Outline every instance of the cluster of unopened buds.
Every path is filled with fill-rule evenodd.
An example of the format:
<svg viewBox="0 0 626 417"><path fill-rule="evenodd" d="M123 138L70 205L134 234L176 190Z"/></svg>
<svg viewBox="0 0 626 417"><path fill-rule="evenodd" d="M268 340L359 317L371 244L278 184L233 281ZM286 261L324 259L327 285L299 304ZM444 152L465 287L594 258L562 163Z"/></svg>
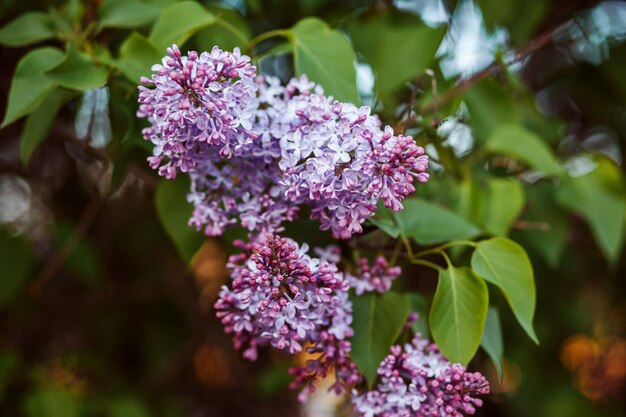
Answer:
<svg viewBox="0 0 626 417"><path fill-rule="evenodd" d="M276 235L284 230L284 222L296 220L302 207L336 238L346 239L362 231L362 224L373 215L379 201L396 212L403 209L402 200L415 190L415 182L427 182L428 158L410 136L396 135L390 126L384 127L370 109L336 101L304 76L292 79L284 87L277 78L258 75L249 58L236 49L231 53L215 47L210 52L182 54L174 44L161 64L153 66L151 78L141 78L138 116L147 119L150 125L142 133L155 147L148 164L169 180L184 172L192 180L188 200L195 207L189 223L210 236L221 235L227 228L238 224L248 231L250 242L235 241L242 253L229 257L232 285L223 287L214 308L225 329L245 358L256 361L259 348L269 346L293 355L305 351L310 358L304 366L290 370L295 379L291 387L301 389L301 399L314 390L319 380L335 373L334 392L351 392L355 413L365 416L453 416L472 414L480 402L474 395L487 393L488 386L482 375L467 373L462 366L450 363L418 334L409 345L392 347L391 354L380 366L378 385L371 391L356 390L365 380L351 359L352 307L348 293L386 292L402 270L389 265L385 257L358 260L353 268L339 269L340 251L334 246L309 253L309 247Z"/></svg>

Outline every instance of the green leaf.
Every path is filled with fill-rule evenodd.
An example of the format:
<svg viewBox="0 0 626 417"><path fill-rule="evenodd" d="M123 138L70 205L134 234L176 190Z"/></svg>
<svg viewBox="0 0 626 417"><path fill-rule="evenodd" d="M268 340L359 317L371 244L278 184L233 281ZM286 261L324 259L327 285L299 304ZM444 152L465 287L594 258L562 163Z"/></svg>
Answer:
<svg viewBox="0 0 626 417"><path fill-rule="evenodd" d="M0 30L0 44L12 47L26 46L40 41L52 38L55 35L51 18L46 13L38 12L31 12L23 15L3 26Z"/></svg>
<svg viewBox="0 0 626 417"><path fill-rule="evenodd" d="M483 280L466 267L458 268L452 266L447 269L440 271L438 283L430 313L430 327L434 340L444 355L451 361L465 366L472 358L479 347L486 319L488 306L488 292L487 287Z"/></svg>
<svg viewBox="0 0 626 417"><path fill-rule="evenodd" d="M40 143L47 137L51 127L59 111L71 96L68 92L58 89L51 92L44 100L39 107L34 110L27 118L22 134L20 144L20 155L23 165L27 166L31 156Z"/></svg>
<svg viewBox="0 0 626 417"><path fill-rule="evenodd" d="M400 234L400 230L394 218L394 215L392 210L383 206L384 205L379 205L374 216L368 219L370 223L371 223L380 229L393 238L397 238Z"/></svg>
<svg viewBox="0 0 626 417"><path fill-rule="evenodd" d="M405 295L409 298L410 306L410 311L413 312L418 313L419 317L417 321L412 324L412 328L414 332L419 333L425 338L428 339L430 338L430 331L428 325L428 303L425 297L420 294L416 293L408 293Z"/></svg>
<svg viewBox="0 0 626 417"><path fill-rule="evenodd" d="M434 63L437 50L445 32L445 27L433 28L422 23L416 16L409 14L396 14L368 19L364 21L355 21L348 27L355 49L362 53L377 75L377 81L376 85L379 92L384 95L389 93L407 81L412 81Z"/></svg>
<svg viewBox="0 0 626 417"><path fill-rule="evenodd" d="M518 217L524 206L525 198L524 189L520 182L512 179L508 179L490 178L488 184L488 191L486 195L485 214L483 222L484 228L492 234L505 236L508 234L513 223Z"/></svg>
<svg viewBox="0 0 626 417"><path fill-rule="evenodd" d="M463 98L469 112L473 129L477 135L479 140L483 141L490 137L494 130L501 125L506 124L516 124L521 123L522 117L521 111L512 100L511 95L501 86L495 81L491 79L486 79L476 84L466 91Z"/></svg>
<svg viewBox="0 0 626 417"><path fill-rule="evenodd" d="M374 293L367 293L357 297L352 297L353 309L353 323L354 335L351 340L352 344L351 356L361 372L365 375L369 386L372 386L376 377L378 367L384 358L390 353L389 349L399 336L410 311L409 300L405 295L389 291L382 294Z"/></svg>
<svg viewBox="0 0 626 417"><path fill-rule="evenodd" d="M216 22L216 17L199 3L192 1L181 1L173 4L163 9L152 29L149 36L149 40L156 46L157 50L164 50L174 44L181 46L192 36L200 30Z"/></svg>
<svg viewBox="0 0 626 417"><path fill-rule="evenodd" d="M242 49L246 47L251 38L251 32L247 22L240 13L234 10L216 6L207 6L210 12L214 13L217 19L215 25L201 30L194 36L194 43L198 50L210 50L213 45L217 45L223 50L233 50L236 46Z"/></svg>
<svg viewBox="0 0 626 417"><path fill-rule="evenodd" d="M526 189L528 197L528 203L525 211L524 220L546 225L547 229L538 227L521 230L516 230L516 235L523 239L523 246L534 248L546 261L553 268L558 268L561 258L566 246L569 229L568 214L554 203L557 186L544 180Z"/></svg>
<svg viewBox="0 0 626 417"><path fill-rule="evenodd" d="M202 233L195 230L188 225L188 221L191 216L193 209L191 205L187 202L186 197L189 190L189 179L185 176L180 176L175 180L162 180L158 187L155 195L157 212L161 222L167 233L174 243L185 262L189 263L194 255L203 243L204 237Z"/></svg>
<svg viewBox="0 0 626 417"><path fill-rule="evenodd" d="M315 18L305 18L297 23L289 32L289 38L293 45L293 50L296 76L306 74L309 79L319 84L323 87L326 94L334 96L337 100L351 102L358 105L360 101L357 88L355 64L356 58L353 50L346 36L340 32L332 29L322 20Z"/></svg>
<svg viewBox="0 0 626 417"><path fill-rule="evenodd" d="M501 381L503 380L504 374L504 369L503 360L504 354L503 339L499 314L495 307L489 306L485 326L481 342L481 346L489 356L495 366Z"/></svg>
<svg viewBox="0 0 626 417"><path fill-rule="evenodd" d="M454 240L465 239L474 237L480 234L480 229L470 223L455 213L447 209L420 199L408 199L403 202L404 210L395 214L398 223L403 234L413 239L418 243L426 245L439 243Z"/></svg>
<svg viewBox="0 0 626 417"><path fill-rule="evenodd" d="M475 179L470 179L468 178L459 183L458 187L452 189L456 192L456 200L455 211L461 215L462 217L475 224L481 224L484 220L485 205L486 201L485 192Z"/></svg>
<svg viewBox="0 0 626 417"><path fill-rule="evenodd" d="M35 391L30 394L26 398L24 405L24 409L26 417L79 417L80 413L80 405L79 400L67 391L54 388L43 388Z"/></svg>
<svg viewBox="0 0 626 417"><path fill-rule="evenodd" d="M582 214L589 224L598 245L608 260L614 264L619 258L624 242L625 226L626 196L623 177L620 169L611 161L604 159L599 159L597 169L585 175L577 177L568 177L557 191L557 201L565 208Z"/></svg>
<svg viewBox="0 0 626 417"><path fill-rule="evenodd" d="M255 388L262 396L267 397L275 396L287 390L292 378L289 374L289 367L281 364L276 364L267 368L256 378Z"/></svg>
<svg viewBox="0 0 626 417"><path fill-rule="evenodd" d="M536 296L534 277L532 266L526 253L521 246L509 239L501 237L498 237L479 242L473 254L471 261L472 269L487 281L499 287L510 306L518 322L534 342L539 343L533 327L533 319L535 310Z"/></svg>
<svg viewBox="0 0 626 417"><path fill-rule="evenodd" d="M6 306L23 288L32 271L34 258L32 249L29 243L19 236L10 236L6 230L0 228L0 271L2 271L0 282L0 307Z"/></svg>
<svg viewBox="0 0 626 417"><path fill-rule="evenodd" d="M108 77L108 73L107 69L96 65L89 55L78 51L69 43L66 53L65 60L50 70L46 72L47 76L61 86L79 91L83 91L100 87L105 83Z"/></svg>
<svg viewBox="0 0 626 417"><path fill-rule="evenodd" d="M150 41L142 35L134 31L124 42L120 48L120 56L116 63L116 65L128 79L137 84L141 76L150 77L152 66L161 62L161 55Z"/></svg>
<svg viewBox="0 0 626 417"><path fill-rule="evenodd" d="M56 66L63 60L64 56L60 50L50 47L46 47L33 50L23 57L18 64L12 80L11 85L6 113L1 127L4 127L16 120L28 114L40 105L48 94L56 88L57 84L43 73Z"/></svg>
<svg viewBox="0 0 626 417"><path fill-rule="evenodd" d="M486 25L490 30L494 30L498 27L506 27L512 39L518 43L526 41L536 32L537 25L541 20L549 9L548 7L549 3L543 2L523 2L516 0L478 0L477 4L480 6Z"/></svg>
<svg viewBox="0 0 626 417"><path fill-rule="evenodd" d="M161 8L157 5L152 3L136 0L108 0L101 4L99 11L99 25L103 28L107 27L116 28L138 28L147 25L156 19L160 12Z"/></svg>
<svg viewBox="0 0 626 417"><path fill-rule="evenodd" d="M561 168L553 153L545 143L537 136L533 133L518 125L503 125L496 129L489 138L486 144L486 148L492 152L499 153L512 157L547 175L557 175L561 173Z"/></svg>

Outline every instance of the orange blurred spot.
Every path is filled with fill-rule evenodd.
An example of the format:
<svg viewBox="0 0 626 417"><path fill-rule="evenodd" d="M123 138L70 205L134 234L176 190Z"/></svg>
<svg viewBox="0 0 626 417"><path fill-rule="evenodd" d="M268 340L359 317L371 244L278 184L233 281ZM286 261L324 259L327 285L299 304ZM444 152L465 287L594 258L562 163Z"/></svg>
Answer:
<svg viewBox="0 0 626 417"><path fill-rule="evenodd" d="M212 387L222 386L230 384L231 378L227 361L222 349L218 347L205 344L198 348L193 357L194 369L197 376L205 385Z"/></svg>
<svg viewBox="0 0 626 417"><path fill-rule="evenodd" d="M596 401L611 398L615 398L619 396L626 380L626 341L616 337L611 337L595 340L585 335L577 335L569 338L564 342L561 351L561 360L565 367L574 374L574 382L578 390L587 397Z"/></svg>
<svg viewBox="0 0 626 417"><path fill-rule="evenodd" d="M54 387L65 389L74 394L83 394L87 389L88 385L86 379L80 376L77 371L67 366L64 366L59 359L54 359L45 367L44 374L44 382Z"/></svg>
<svg viewBox="0 0 626 417"><path fill-rule="evenodd" d="M194 256L191 263L192 270L194 274L195 280L201 294L200 301L201 308L206 311L211 308L217 297L220 287L225 281L228 275L228 270L226 267L226 253L220 246L218 241L214 239L208 239L202 246Z"/></svg>

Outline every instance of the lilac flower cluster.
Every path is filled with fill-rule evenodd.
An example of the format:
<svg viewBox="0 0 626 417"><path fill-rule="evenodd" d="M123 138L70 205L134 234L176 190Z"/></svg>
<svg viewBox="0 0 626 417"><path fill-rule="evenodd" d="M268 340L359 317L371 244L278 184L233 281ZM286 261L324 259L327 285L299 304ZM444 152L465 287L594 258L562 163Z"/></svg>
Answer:
<svg viewBox="0 0 626 417"><path fill-rule="evenodd" d="M320 355L309 361L305 367L291 370L296 379L294 385L312 390L316 381L334 367L337 381L335 388L338 392L344 390L358 382L360 376L353 362L349 359L350 343L347 339L353 335L351 303L348 299L348 282L335 264L309 256L307 245L300 247L290 239L268 235L253 243L235 242L245 252L230 257L228 265L232 272L232 289L224 286L215 305L217 316L223 323L226 333L232 334L235 347L244 349L244 357L250 360L257 359L257 347L270 345L277 349L293 354L301 352L306 343L308 353Z"/></svg>
<svg viewBox="0 0 626 417"><path fill-rule="evenodd" d="M391 353L378 368L379 383L373 389L360 394L354 389L352 402L355 410L361 417L389 417L393 416L420 417L455 417L475 414L476 408L482 406L482 400L475 396L489 393L489 384L482 374L469 372L460 364L452 364L441 354L436 346L417 334L412 341L404 346L396 345L391 347Z"/></svg>
<svg viewBox="0 0 626 417"><path fill-rule="evenodd" d="M198 230L203 229L206 235L213 236L221 235L227 227L240 223L246 229L252 231L276 233L282 231L282 222L295 220L299 212L299 206L293 204L285 195L279 183L281 176L279 168L275 161L280 152L276 141L267 140L267 136L263 135L251 145L246 154L233 157L226 162L218 155L213 154L189 173L191 181L191 188L187 199L195 206L189 223Z"/></svg>
<svg viewBox="0 0 626 417"><path fill-rule="evenodd" d="M216 47L209 53L190 52L185 57L174 44L160 65L154 65L152 79L142 78L143 86L139 87L139 117L147 118L150 124L144 131L144 137L155 145L149 164L170 180L179 172L188 173L191 179L190 201L195 207L190 223L210 235L219 235L228 227L238 222L252 234L277 233L283 230L282 223L296 219L301 205L310 206L311 218L319 219L323 230L331 230L336 238L347 238L362 231L362 223L373 214L379 200L395 211L402 210L402 200L415 190L415 182L427 182L428 158L410 136L396 135L389 126L382 128L378 118L370 114L370 109L336 101L324 95L321 87L311 82L304 76L292 79L285 87L276 78L256 76L256 69L237 48L231 54Z"/></svg>
<svg viewBox="0 0 626 417"><path fill-rule="evenodd" d="M290 81L280 99L272 102L273 111L278 114L272 127L272 134L279 139L282 157L279 163L283 176L282 184L287 195L295 201L300 201L312 206L311 218L320 220L322 230L331 230L336 238L347 238L362 231L362 223L374 214L378 200L382 199L386 206L398 211L403 208L401 200L414 191L414 181L426 182L429 177L425 172L429 163L422 147L417 146L411 137L394 135L393 130L388 126L382 129L378 117L370 115L369 107L357 107L350 103L341 103L323 95L323 90L303 77Z"/></svg>
<svg viewBox="0 0 626 417"><path fill-rule="evenodd" d="M401 268L397 266L391 268L388 262L383 256L378 256L372 265L370 265L368 259L364 258L357 260L356 265L356 269L353 274L347 274L350 285L358 296L366 292L371 292L375 291L381 293L388 291L391 287L393 280L401 274Z"/></svg>
<svg viewBox="0 0 626 417"><path fill-rule="evenodd" d="M159 169L159 174L171 179L175 177L177 172L188 172L214 152L210 148L217 147L218 154L226 158L238 153L257 138L252 129L257 108L255 76L256 68L250 64L250 58L241 54L237 47L232 54L214 47L210 53L192 51L186 56L182 56L177 46L173 45L161 64L154 65L152 79L142 77L141 82L154 88L139 86L139 104L138 117L147 118L151 126L143 130L144 138L155 144L154 155L148 161L154 169Z"/></svg>

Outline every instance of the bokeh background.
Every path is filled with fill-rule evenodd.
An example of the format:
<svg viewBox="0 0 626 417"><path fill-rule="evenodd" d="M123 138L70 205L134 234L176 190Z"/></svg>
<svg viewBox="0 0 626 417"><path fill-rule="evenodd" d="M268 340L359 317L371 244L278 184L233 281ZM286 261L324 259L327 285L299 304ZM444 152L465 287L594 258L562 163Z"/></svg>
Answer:
<svg viewBox="0 0 626 417"><path fill-rule="evenodd" d="M557 207L554 186L525 177L527 201L510 235L529 251L535 270L538 297L536 323L541 345L533 345L517 326L512 316L503 314L506 377L501 383L486 355L481 352L470 365L489 376L493 392L477 415L511 417L609 417L626 415L626 263L622 247L624 221L623 164L626 133L626 3L579 0L412 0L383 1L277 0L201 2L225 15L248 36L291 26L305 16L318 16L348 35L357 51L359 88L363 102L375 108L386 122L398 121L407 102L428 103L436 91L444 94L459 83L481 78L449 104L437 110L415 134L427 143L432 136L447 139L428 151L442 164L434 164L434 179L424 193L449 204L456 199L453 184L461 183L450 159L472 159L483 130L519 112L519 123L532 127L561 158L573 179L583 176L599 165L610 163L621 217L602 202L590 212L584 207L586 195ZM200 247L188 263L159 217L169 209L184 225L186 209L167 208L167 201L184 200L184 192L169 189L159 204L159 178L144 163L150 149L139 138L140 125L132 121L134 98L130 82L113 78L105 88L86 91L69 99L57 115L46 122L47 109L42 109L36 119L51 126L26 165L20 145L25 124L23 119L0 129L0 416L54 417L103 416L113 417L314 416L350 415L338 399L321 393L302 406L287 388L289 359L266 351L257 363L246 363L232 347L211 310L220 285L226 282L225 260L229 250L228 239L206 239L185 230ZM409 81L382 94L374 86L381 81L368 63L367 42L358 32L366 23L393 15L441 29L442 36L423 46L437 51L429 77L417 88ZM0 23L5 24L25 12L52 10L82 29L97 20L101 0L75 1L1 0ZM1 46L0 51L0 113L4 114L15 65L30 48ZM414 279L405 284L431 298L436 280L431 272L415 267L404 274ZM287 78L294 73L289 54L278 53L262 61L262 70ZM216 42L228 49L235 40L209 31L196 34L185 47L207 50ZM401 72L405 57L416 52L400 42L384 54L392 67ZM128 32L106 29L93 38L114 52ZM617 242L595 243L617 229ZM492 169L507 170L511 167L496 160ZM151 5L164 5L169 0L144 0ZM263 46L267 51L279 44L271 40ZM58 41L48 40L44 44L60 46ZM507 71L501 66L516 61Z"/></svg>

